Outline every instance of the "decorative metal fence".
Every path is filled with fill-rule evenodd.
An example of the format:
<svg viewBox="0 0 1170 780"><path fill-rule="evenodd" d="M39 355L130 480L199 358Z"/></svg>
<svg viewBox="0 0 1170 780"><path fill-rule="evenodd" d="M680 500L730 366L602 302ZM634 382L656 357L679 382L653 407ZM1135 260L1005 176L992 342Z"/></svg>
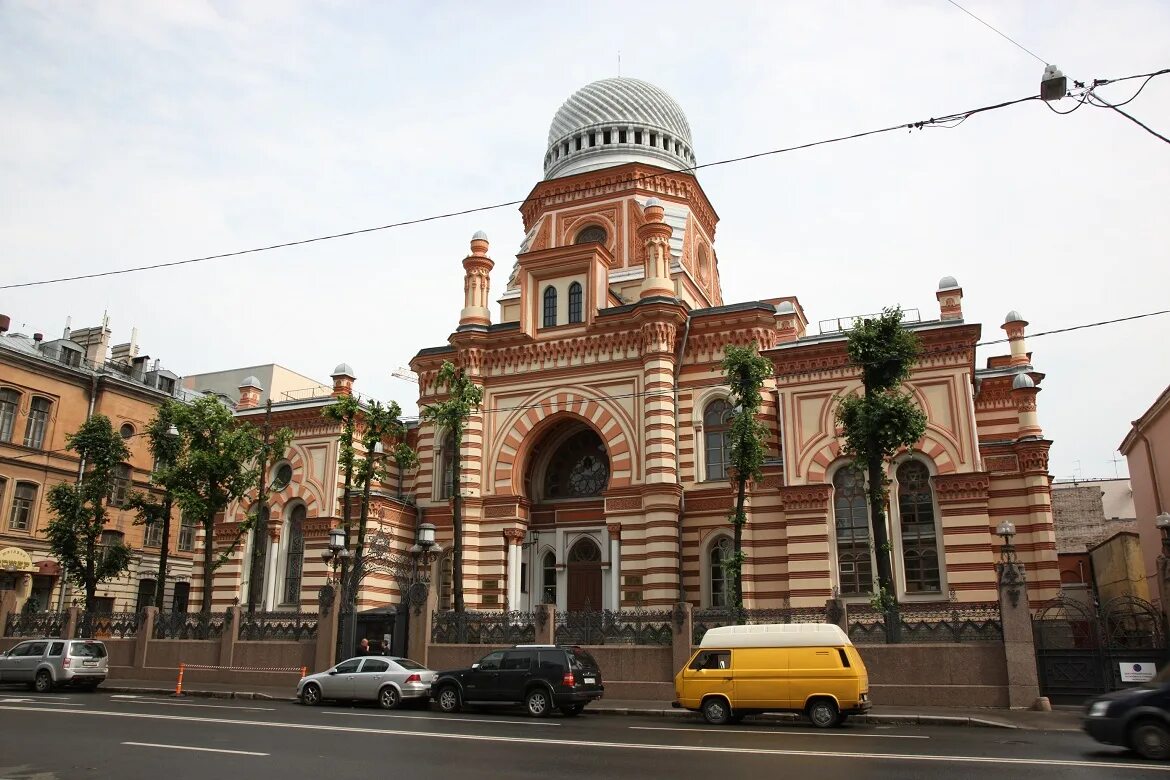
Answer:
<svg viewBox="0 0 1170 780"><path fill-rule="evenodd" d="M431 642L439 644L466 644L499 645L534 643L536 638L536 618L531 612L517 611L499 611L495 612L473 611L458 613L451 611L434 612L431 627Z"/></svg>
<svg viewBox="0 0 1170 780"><path fill-rule="evenodd" d="M765 609L707 608L694 610L692 614L692 643L698 645L709 629L729 625L750 625L784 623L828 623L826 607L783 607L781 608Z"/></svg>
<svg viewBox="0 0 1170 780"><path fill-rule="evenodd" d="M98 638L128 638L136 636L140 621L140 615L134 612L122 613L88 613L82 612L79 616L79 626L82 636L86 636Z"/></svg>
<svg viewBox="0 0 1170 780"><path fill-rule="evenodd" d="M319 617L317 613L288 612L254 612L250 614L244 611L241 615L239 633L238 637L240 641L263 641L267 640L288 641L302 641L316 638L318 629Z"/></svg>
<svg viewBox="0 0 1170 780"><path fill-rule="evenodd" d="M898 605L898 622L896 626L888 625L886 614L868 605L851 605L847 607L849 637L856 644L929 643L948 643L1004 640L999 602L948 603L906 603Z"/></svg>
<svg viewBox="0 0 1170 780"><path fill-rule="evenodd" d="M61 637L67 624L68 618L68 612L38 612L13 614L8 615L2 634L7 637Z"/></svg>
<svg viewBox="0 0 1170 780"><path fill-rule="evenodd" d="M668 610L636 610L587 610L556 613L555 640L560 644L598 645L605 644L644 645L670 645L673 640L672 612Z"/></svg>
<svg viewBox="0 0 1170 780"><path fill-rule="evenodd" d="M209 614L181 612L159 612L156 617L154 627L154 639L209 639L221 637L230 620L230 612L214 612Z"/></svg>

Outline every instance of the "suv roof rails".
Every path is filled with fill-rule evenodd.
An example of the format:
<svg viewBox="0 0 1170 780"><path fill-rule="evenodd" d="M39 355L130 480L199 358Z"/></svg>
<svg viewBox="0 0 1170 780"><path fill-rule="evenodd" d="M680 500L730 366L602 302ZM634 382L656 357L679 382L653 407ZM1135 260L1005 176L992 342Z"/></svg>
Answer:
<svg viewBox="0 0 1170 780"><path fill-rule="evenodd" d="M537 644L518 644L513 646L516 648L556 648L560 645L550 644Z"/></svg>

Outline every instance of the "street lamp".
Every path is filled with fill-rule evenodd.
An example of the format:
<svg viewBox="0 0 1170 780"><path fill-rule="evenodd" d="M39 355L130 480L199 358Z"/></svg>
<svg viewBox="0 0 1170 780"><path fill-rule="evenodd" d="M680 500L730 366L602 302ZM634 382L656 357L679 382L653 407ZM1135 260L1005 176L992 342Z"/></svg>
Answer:
<svg viewBox="0 0 1170 780"><path fill-rule="evenodd" d="M1155 519L1155 526L1159 531L1161 536L1163 555L1170 556L1170 513L1162 512Z"/></svg>
<svg viewBox="0 0 1170 780"><path fill-rule="evenodd" d="M996 565L997 574L1000 587L1005 590L1009 597L1012 607L1018 606L1020 594L1024 583L1024 577L1021 566L1018 561L1012 540L1016 532L1015 524L1008 520L1003 520L997 527L996 532L1003 540L1000 556L1000 561Z"/></svg>
<svg viewBox="0 0 1170 780"><path fill-rule="evenodd" d="M330 530L327 549L321 552L321 558L326 565L331 565L335 580L338 566L343 562L349 559L350 553L345 544L345 532L343 528L335 527Z"/></svg>

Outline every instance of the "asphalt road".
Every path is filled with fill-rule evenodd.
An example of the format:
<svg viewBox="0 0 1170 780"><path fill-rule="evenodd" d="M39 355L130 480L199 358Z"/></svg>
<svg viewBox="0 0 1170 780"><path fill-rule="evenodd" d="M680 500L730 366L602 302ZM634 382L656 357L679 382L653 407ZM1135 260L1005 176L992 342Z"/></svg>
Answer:
<svg viewBox="0 0 1170 780"><path fill-rule="evenodd" d="M852 726L824 732L804 725L745 724L721 729L677 719L586 714L577 718L532 719L510 710L472 711L450 716L423 710L384 711L370 707L330 706L311 708L287 702L174 698L62 691L46 696L0 687L0 779L102 778L172 780L248 777L252 780L299 778L509 778L717 778L786 776L830 780L838 778L1020 778L1043 779L1170 777L1170 763L1147 763L1123 751L1100 746L1079 732L1041 732L976 728Z"/></svg>

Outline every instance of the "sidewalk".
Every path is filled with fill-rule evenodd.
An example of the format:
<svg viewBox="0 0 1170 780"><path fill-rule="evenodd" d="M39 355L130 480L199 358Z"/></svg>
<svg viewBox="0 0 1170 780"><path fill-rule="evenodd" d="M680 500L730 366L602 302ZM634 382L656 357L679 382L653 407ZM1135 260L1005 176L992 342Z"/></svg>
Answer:
<svg viewBox="0 0 1170 780"><path fill-rule="evenodd" d="M964 709L940 707L912 707L876 706L867 715L850 717L850 723L893 725L969 726L1012 729L1062 731L1080 731L1081 707L1057 707L1051 712L997 709ZM184 687L184 695L195 697L296 701L293 687L263 687L208 683L194 683ZM588 706L588 712L600 714L667 717L685 719L699 719L699 714L672 708L670 702L637 700L603 699ZM110 693L137 695L172 695L175 688L155 681L119 679L107 681L100 690ZM776 713L760 716L757 720L783 723L799 720L795 714Z"/></svg>

